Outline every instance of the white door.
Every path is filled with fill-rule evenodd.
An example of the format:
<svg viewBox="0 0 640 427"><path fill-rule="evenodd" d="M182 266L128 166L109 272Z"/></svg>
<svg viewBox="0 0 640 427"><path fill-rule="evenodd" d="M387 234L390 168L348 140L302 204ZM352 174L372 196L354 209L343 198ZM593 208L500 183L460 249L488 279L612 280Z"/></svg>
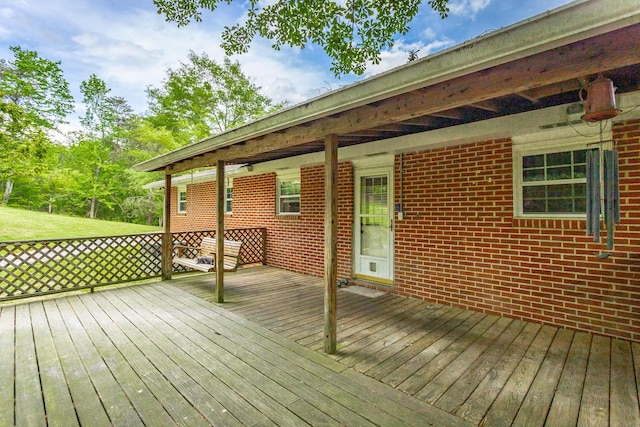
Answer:
<svg viewBox="0 0 640 427"><path fill-rule="evenodd" d="M355 199L356 214L354 235L355 245L355 273L357 277L366 278L392 284L393 272L393 201L392 168L381 169L356 171L356 184Z"/></svg>

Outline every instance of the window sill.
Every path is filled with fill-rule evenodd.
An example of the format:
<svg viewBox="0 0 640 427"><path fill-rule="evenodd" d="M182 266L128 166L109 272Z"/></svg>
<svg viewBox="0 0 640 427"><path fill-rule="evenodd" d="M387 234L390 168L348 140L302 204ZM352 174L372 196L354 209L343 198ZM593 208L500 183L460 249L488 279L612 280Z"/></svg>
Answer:
<svg viewBox="0 0 640 427"><path fill-rule="evenodd" d="M552 217L547 216L545 217L515 217L513 220L513 227L529 228L552 229L572 229L585 231L586 227L586 218L583 216L574 216Z"/></svg>

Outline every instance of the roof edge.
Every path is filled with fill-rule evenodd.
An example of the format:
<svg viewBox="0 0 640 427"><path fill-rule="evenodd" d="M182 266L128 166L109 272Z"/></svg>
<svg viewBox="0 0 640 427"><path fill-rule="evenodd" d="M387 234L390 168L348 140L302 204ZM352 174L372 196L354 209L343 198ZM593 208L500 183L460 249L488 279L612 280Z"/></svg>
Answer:
<svg viewBox="0 0 640 427"><path fill-rule="evenodd" d="M134 166L137 171L158 171L174 163L221 148L301 124L313 120L342 112L423 87L435 84L591 37L640 23L640 9L623 0L579 0L535 16L412 62L323 95L258 120L167 153Z"/></svg>

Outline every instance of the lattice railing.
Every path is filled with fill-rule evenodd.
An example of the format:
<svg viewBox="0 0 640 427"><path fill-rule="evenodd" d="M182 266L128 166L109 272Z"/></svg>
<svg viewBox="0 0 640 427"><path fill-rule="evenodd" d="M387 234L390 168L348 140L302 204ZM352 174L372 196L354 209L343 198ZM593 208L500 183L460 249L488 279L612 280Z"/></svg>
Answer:
<svg viewBox="0 0 640 427"><path fill-rule="evenodd" d="M161 276L161 249L162 233L143 234L89 238L0 242L0 300L19 298L140 280ZM244 244L241 254L241 264L266 263L265 243L266 229L231 229L225 231L225 238L232 240L242 240ZM197 231L172 234L175 242L184 242L191 246L198 246L203 236L215 236L215 231ZM174 272L184 271L178 266L174 266Z"/></svg>

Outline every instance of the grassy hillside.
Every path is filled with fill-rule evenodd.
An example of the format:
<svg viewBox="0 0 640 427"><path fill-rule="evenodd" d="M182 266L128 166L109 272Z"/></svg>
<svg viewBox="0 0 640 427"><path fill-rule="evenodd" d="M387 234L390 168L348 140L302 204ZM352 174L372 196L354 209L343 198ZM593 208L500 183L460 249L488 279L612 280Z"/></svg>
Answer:
<svg viewBox="0 0 640 427"><path fill-rule="evenodd" d="M65 216L5 207L0 207L0 241L15 240L30 240L81 237L90 237L131 234L148 232L161 231L160 227L145 226L141 225Z"/></svg>

